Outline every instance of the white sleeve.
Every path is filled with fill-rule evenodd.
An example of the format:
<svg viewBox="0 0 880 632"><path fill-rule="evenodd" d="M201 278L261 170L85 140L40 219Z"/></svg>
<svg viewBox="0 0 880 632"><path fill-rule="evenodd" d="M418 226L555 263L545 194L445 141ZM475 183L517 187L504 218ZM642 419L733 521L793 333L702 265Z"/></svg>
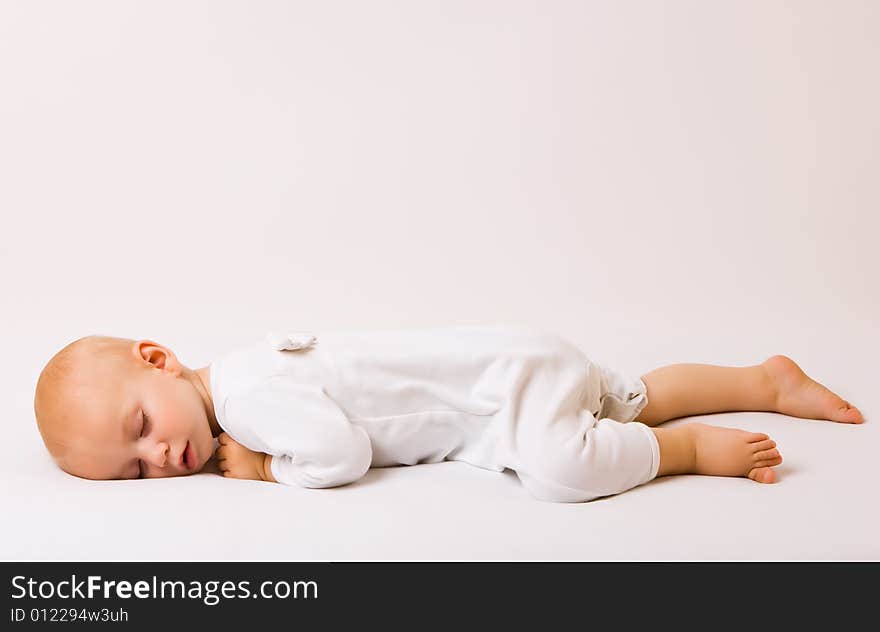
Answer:
<svg viewBox="0 0 880 632"><path fill-rule="evenodd" d="M274 376L247 394L247 416L253 425L251 429L272 456L270 468L273 476L279 483L312 488L326 488L350 483L362 477L370 467L372 459L372 449L369 437L363 428L351 423L342 411L320 387L296 382L289 376Z"/></svg>

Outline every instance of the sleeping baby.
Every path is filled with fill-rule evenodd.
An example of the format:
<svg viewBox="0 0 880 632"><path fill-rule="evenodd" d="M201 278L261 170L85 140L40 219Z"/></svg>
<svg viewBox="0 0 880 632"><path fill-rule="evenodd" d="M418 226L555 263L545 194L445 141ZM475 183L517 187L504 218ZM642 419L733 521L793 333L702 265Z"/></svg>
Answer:
<svg viewBox="0 0 880 632"><path fill-rule="evenodd" d="M730 367L702 364L672 364L637 377L592 362L579 348L558 335L526 326L502 325L390 330L269 332L264 339L222 355L206 367L193 370L183 365L171 349L152 341L92 335L72 342L52 357L39 375L33 404L39 431L51 456L63 471L88 479L126 479L176 476L198 473L215 454L222 475L319 489L357 482L369 468L459 461L497 473L511 468L531 495L547 502L582 502L622 492L661 476L687 474L747 477L759 483L774 483L782 455L768 435L694 422L660 429L662 421L726 411L771 411L797 417L858 424L864 421L858 409L806 375L792 359L777 354L754 366Z"/></svg>

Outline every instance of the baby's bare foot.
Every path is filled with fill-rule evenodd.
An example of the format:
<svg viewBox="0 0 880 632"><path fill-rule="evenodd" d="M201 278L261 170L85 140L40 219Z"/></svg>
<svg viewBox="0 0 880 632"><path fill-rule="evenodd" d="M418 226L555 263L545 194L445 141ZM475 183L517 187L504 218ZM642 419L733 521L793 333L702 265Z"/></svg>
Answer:
<svg viewBox="0 0 880 632"><path fill-rule="evenodd" d="M813 380L803 372L795 362L786 356L776 354L761 364L775 383L777 388L777 411L790 416L811 419L824 419L845 423L861 423L865 420L859 410L824 386Z"/></svg>
<svg viewBox="0 0 880 632"><path fill-rule="evenodd" d="M695 453L694 468L696 473L701 474L721 476L745 476L760 483L772 483L776 480L773 467L782 463L782 458L776 447L776 443L765 434L698 423L691 423L687 425L693 434Z"/></svg>

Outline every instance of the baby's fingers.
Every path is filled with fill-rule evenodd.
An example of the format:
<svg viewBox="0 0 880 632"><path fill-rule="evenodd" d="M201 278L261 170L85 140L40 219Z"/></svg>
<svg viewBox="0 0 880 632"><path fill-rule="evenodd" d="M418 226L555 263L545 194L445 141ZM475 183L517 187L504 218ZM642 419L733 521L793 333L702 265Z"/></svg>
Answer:
<svg viewBox="0 0 880 632"><path fill-rule="evenodd" d="M226 444L230 438L228 434L224 432L217 436L218 442L222 445L226 445Z"/></svg>

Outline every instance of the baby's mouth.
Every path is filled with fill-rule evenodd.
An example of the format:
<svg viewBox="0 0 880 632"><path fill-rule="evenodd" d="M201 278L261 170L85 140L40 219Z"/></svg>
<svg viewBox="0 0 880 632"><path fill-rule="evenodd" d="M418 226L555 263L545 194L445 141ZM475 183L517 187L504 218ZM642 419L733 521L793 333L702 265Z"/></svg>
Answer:
<svg viewBox="0 0 880 632"><path fill-rule="evenodd" d="M181 454L181 465L187 470L191 469L190 456L190 444L188 440Z"/></svg>
<svg viewBox="0 0 880 632"><path fill-rule="evenodd" d="M193 444L188 441L185 451L185 462L187 469L191 471L195 471L196 466L198 462L198 457Z"/></svg>

